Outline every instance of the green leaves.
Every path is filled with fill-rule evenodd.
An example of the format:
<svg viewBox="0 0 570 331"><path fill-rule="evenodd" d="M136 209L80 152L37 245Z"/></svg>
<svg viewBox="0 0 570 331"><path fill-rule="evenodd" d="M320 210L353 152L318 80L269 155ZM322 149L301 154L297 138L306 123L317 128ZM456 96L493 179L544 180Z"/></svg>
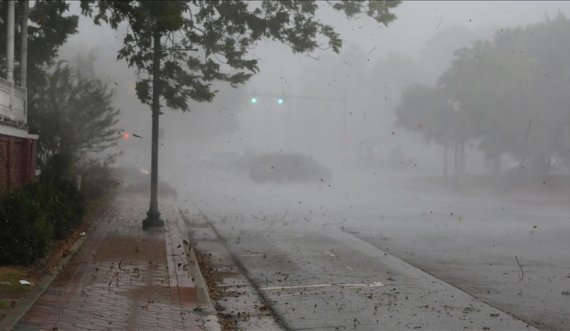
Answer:
<svg viewBox="0 0 570 331"><path fill-rule="evenodd" d="M27 79L28 93L28 105L29 113L33 114L43 103L35 98L36 90L43 87L46 82L46 68L52 66L58 55L59 47L65 43L69 36L77 32L78 16L74 15L65 15L70 4L62 0L53 1L35 1L30 3L29 20L32 24L28 25L28 75ZM0 45L6 45L6 15L7 1L1 1L0 7ZM15 53L16 66L19 67L20 53L20 24L16 24ZM21 3L16 2L16 22L21 22L22 12ZM14 73L16 82L20 81L20 71L15 69ZM0 62L5 63L5 52L0 52ZM0 70L4 74L5 67Z"/></svg>
<svg viewBox="0 0 570 331"><path fill-rule="evenodd" d="M65 62L60 62L48 76L46 85L37 91L35 98L42 101L42 105L32 114L30 119L38 130L40 135L39 161L45 161L55 154L68 154L76 158L89 151L94 152L101 151L116 144L117 136L114 126L117 122L117 116L119 111L111 106L112 98L112 93L106 85L95 79L84 79L79 76Z"/></svg>
<svg viewBox="0 0 570 331"><path fill-rule="evenodd" d="M162 37L162 48L161 61L164 65L160 76L160 93L170 108L188 110L190 98L197 101L211 101L217 92L209 88L214 81L224 81L235 87L245 82L258 71L257 60L247 55L256 43L263 39L271 39L289 46L293 52L309 52L322 47L320 43L324 39L329 48L338 53L343 42L330 25L325 24L315 17L318 8L327 2L303 0L271 1L206 1L202 0L182 1L135 1L81 0L82 13L92 18L97 25L104 21L116 30L121 22L128 23L129 31L123 41L123 47L118 54L118 58L126 60L128 64L149 75L153 72L152 67L153 52L151 40L153 31L160 30ZM389 11L397 5L398 1L344 1L331 3L332 8L343 11L350 17L367 15L384 24L391 22L396 17ZM150 104L150 80L144 77L137 85L137 95L142 102Z"/></svg>
<svg viewBox="0 0 570 331"><path fill-rule="evenodd" d="M330 25L324 25L322 26L321 27L321 33L328 38L329 42L329 47L333 49L333 51L338 53L339 52L342 45L342 41L339 36Z"/></svg>
<svg viewBox="0 0 570 331"><path fill-rule="evenodd" d="M389 11L399 5L401 1L392 1L388 0L384 1L380 0L371 1L353 0L346 0L344 1L337 1L331 2L334 9L344 12L348 18L352 18L364 13L373 18L378 22L386 26L397 17Z"/></svg>
<svg viewBox="0 0 570 331"><path fill-rule="evenodd" d="M497 32L493 40L475 42L471 47L458 50L451 67L441 75L437 87L411 88L405 93L398 111L399 124L426 134L428 139L433 139L438 130L446 133L448 138L465 142L469 140L476 142L477 147L491 159L507 153L516 159L535 162L541 170L544 163L548 164L555 158L570 162L568 142L564 140L564 132L570 128L570 115L568 111L570 96L567 92L567 87L570 83L570 60L566 55L570 50L570 19L559 17L554 20L539 24ZM431 118L437 119L438 123L432 123L422 115L422 111L428 111ZM449 103L458 105L450 112Z"/></svg>
<svg viewBox="0 0 570 331"><path fill-rule="evenodd" d="M152 100L151 91L151 80L149 79L141 79L136 82L135 88L137 96L142 103L150 105Z"/></svg>
<svg viewBox="0 0 570 331"><path fill-rule="evenodd" d="M396 124L412 131L419 131L427 141L434 141L439 144L444 144L458 136L458 126L452 122L455 116L451 99L446 96L441 88L437 87L430 87L422 85L413 85L405 90L402 95L402 101L396 110L397 120Z"/></svg>

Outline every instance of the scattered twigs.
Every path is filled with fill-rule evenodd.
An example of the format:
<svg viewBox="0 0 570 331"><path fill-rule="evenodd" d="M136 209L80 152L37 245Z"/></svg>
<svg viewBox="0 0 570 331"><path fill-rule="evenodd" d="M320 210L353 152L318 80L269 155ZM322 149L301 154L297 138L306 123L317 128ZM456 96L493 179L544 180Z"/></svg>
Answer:
<svg viewBox="0 0 570 331"><path fill-rule="evenodd" d="M519 261L518 257L516 255L515 257L516 261L519 267L521 272L521 276L519 280L519 282L523 280L524 278L524 271L520 262Z"/></svg>

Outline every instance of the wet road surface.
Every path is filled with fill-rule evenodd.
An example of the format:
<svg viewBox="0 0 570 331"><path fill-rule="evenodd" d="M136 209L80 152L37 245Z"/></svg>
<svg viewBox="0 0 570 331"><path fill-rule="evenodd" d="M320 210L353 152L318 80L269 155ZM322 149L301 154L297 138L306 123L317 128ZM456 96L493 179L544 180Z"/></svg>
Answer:
<svg viewBox="0 0 570 331"><path fill-rule="evenodd" d="M570 231L567 207L562 199L517 196L487 197L484 193L447 191L437 188L383 184L390 189L389 193L369 190L364 183L353 183L360 190L338 189L334 187L256 186L245 193L242 187L209 193L204 191L189 196L191 208L201 211L215 226L260 292L265 296L290 329L344 329L375 330L415 329L432 330L527 330L527 322L543 330L565 330L569 320L565 311L570 304L570 259L570 249L565 239Z"/></svg>
<svg viewBox="0 0 570 331"><path fill-rule="evenodd" d="M251 280L287 328L294 330L340 330L347 329L372 330L532 330L527 324L482 303L461 291L407 264L385 252L353 236L334 227L297 226L293 224L266 226L260 221L253 221L238 230L232 224L247 222L229 217L216 222L218 231Z"/></svg>

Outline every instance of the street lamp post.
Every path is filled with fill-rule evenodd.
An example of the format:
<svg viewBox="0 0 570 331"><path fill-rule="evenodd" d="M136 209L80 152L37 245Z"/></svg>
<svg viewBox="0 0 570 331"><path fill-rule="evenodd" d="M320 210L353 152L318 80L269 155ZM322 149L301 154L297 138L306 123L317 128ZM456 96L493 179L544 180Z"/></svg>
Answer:
<svg viewBox="0 0 570 331"><path fill-rule="evenodd" d="M162 227L164 227L164 222L160 217L160 213L158 209L158 204L157 200L158 194L158 154L159 124L160 106L159 99L160 95L159 84L160 65L161 47L160 42L161 36L157 26L153 34L153 44L154 48L153 61L153 89L152 112L152 139L151 162L151 181L150 204L147 216L143 221L143 229Z"/></svg>

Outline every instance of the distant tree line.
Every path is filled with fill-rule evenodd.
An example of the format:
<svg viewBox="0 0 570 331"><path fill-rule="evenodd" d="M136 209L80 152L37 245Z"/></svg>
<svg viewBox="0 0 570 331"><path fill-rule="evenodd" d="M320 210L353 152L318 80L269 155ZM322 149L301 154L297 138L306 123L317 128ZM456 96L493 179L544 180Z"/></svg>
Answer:
<svg viewBox="0 0 570 331"><path fill-rule="evenodd" d="M543 23L516 28L498 30L492 41L476 41L469 47L456 51L452 65L440 77L436 86L414 85L405 90L396 112L398 125L420 133L426 141L435 143L444 147L444 171L447 175L448 150L453 151L455 172L460 175L465 171L465 145L471 142L490 160L495 160L499 172L501 155L510 155L531 173L537 175L548 175L554 159L570 161L569 131L570 127L570 56L570 20L561 16Z"/></svg>

